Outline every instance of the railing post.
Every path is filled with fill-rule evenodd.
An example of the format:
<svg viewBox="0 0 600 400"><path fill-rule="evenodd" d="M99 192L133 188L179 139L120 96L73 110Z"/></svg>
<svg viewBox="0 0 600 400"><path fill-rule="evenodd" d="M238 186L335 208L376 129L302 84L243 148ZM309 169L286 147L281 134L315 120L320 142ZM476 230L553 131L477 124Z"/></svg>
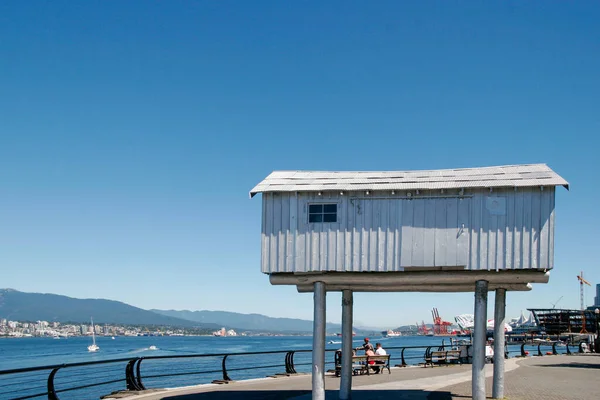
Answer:
<svg viewBox="0 0 600 400"><path fill-rule="evenodd" d="M226 368L226 360L228 356L229 355L225 355L223 358L222 363L222 368L223 380L226 381L231 381L230 377L228 375Z"/></svg>
<svg viewBox="0 0 600 400"><path fill-rule="evenodd" d="M566 346L566 353L567 355L571 355L572 353L569 347L569 343L567 341Z"/></svg>
<svg viewBox="0 0 600 400"><path fill-rule="evenodd" d="M296 374L298 372L295 370L294 361L295 351L292 351L290 355L289 363L290 363L291 370L293 374Z"/></svg>
<svg viewBox="0 0 600 400"><path fill-rule="evenodd" d="M290 353L292 353L288 351L285 356L285 360L284 364L285 366L285 370L286 374L291 374L291 369L289 361Z"/></svg>
<svg viewBox="0 0 600 400"><path fill-rule="evenodd" d="M127 363L126 370L126 386L127 390L135 391L142 390L137 384L135 377L134 369L134 365L137 361L138 359L136 358L131 360Z"/></svg>
<svg viewBox="0 0 600 400"><path fill-rule="evenodd" d="M554 342L552 346L552 351L553 355L558 355L558 353L556 347L556 342Z"/></svg>
<svg viewBox="0 0 600 400"><path fill-rule="evenodd" d="M293 360L294 355L295 351L289 351L286 353L285 360L285 369L287 374L294 374L298 373L295 370Z"/></svg>
<svg viewBox="0 0 600 400"><path fill-rule="evenodd" d="M54 378L56 374L61 367L58 367L53 369L49 375L47 384L48 392L48 400L59 400L56 393L54 385Z"/></svg>
<svg viewBox="0 0 600 400"><path fill-rule="evenodd" d="M542 355L543 357L543 355L540 348L541 344L542 343L538 343L538 348L537 346L538 353L537 355L541 357Z"/></svg>
<svg viewBox="0 0 600 400"><path fill-rule="evenodd" d="M406 368L407 364L405 360L404 354L405 348L403 347L401 351L401 366Z"/></svg>
<svg viewBox="0 0 600 400"><path fill-rule="evenodd" d="M136 368L137 381L137 385L140 390L146 390L146 389L142 382L141 373L141 363L143 359L144 358L139 358Z"/></svg>

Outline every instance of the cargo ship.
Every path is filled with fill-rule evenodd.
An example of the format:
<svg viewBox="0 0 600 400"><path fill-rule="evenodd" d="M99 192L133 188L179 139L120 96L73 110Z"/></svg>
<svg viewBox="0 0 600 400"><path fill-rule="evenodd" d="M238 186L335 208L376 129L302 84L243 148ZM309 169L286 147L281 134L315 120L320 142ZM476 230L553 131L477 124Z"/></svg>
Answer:
<svg viewBox="0 0 600 400"><path fill-rule="evenodd" d="M397 337L402 336L402 333L398 331L388 330L386 331L382 331L381 333L383 337L388 338L393 337Z"/></svg>

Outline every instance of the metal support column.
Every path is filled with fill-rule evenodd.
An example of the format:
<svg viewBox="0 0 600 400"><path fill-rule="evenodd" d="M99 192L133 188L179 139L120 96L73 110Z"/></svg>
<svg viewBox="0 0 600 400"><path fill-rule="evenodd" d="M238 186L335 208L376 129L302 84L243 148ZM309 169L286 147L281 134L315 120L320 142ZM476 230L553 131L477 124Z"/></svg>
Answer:
<svg viewBox="0 0 600 400"><path fill-rule="evenodd" d="M487 306L488 282L484 280L480 280L476 282L475 291L474 319L473 340L472 347L473 351L472 364L472 400L486 400L485 375L485 355L487 324Z"/></svg>
<svg viewBox="0 0 600 400"><path fill-rule="evenodd" d="M314 309L313 332L312 370L312 400L325 400L325 385L324 378L325 356L326 312L326 295L325 284L322 282L314 282Z"/></svg>
<svg viewBox="0 0 600 400"><path fill-rule="evenodd" d="M500 399L504 398L504 374L505 370L504 366L505 362L504 354L505 350L505 318L506 296L506 289L496 289L495 298L494 327L494 354L493 377L493 392L492 397L495 399Z"/></svg>
<svg viewBox="0 0 600 400"><path fill-rule="evenodd" d="M352 333L353 317L353 292L350 290L342 290L342 356L341 361L342 363L339 398L341 400L347 400L351 399L352 373L352 360L353 348L352 343L353 337Z"/></svg>

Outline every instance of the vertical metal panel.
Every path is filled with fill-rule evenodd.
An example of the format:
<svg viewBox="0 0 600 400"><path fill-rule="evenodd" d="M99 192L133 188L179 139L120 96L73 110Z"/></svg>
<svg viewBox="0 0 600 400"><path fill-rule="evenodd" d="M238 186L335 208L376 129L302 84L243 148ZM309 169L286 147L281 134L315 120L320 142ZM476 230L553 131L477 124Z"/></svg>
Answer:
<svg viewBox="0 0 600 400"><path fill-rule="evenodd" d="M371 214L372 207L370 207L370 203L366 201L361 201L360 204L361 208L360 209L362 220L361 245L360 270L363 271L369 271L369 246L371 222Z"/></svg>
<svg viewBox="0 0 600 400"><path fill-rule="evenodd" d="M549 263L549 257L548 250L549 242L550 218L544 218L544 216L550 216L550 202L551 192L545 188L540 193L541 200L540 203L540 211L541 225L540 229L539 250L539 257L538 261L540 266L547 266Z"/></svg>
<svg viewBox="0 0 600 400"><path fill-rule="evenodd" d="M423 266L431 266L435 265L434 249L435 239L435 211L436 213L435 199L430 198L425 200L424 209L425 224L424 225L423 238L424 242L423 247Z"/></svg>
<svg viewBox="0 0 600 400"><path fill-rule="evenodd" d="M328 252L329 228L329 224L321 223L319 224L314 224L318 226L319 250L319 271L326 271L328 268Z"/></svg>
<svg viewBox="0 0 600 400"><path fill-rule="evenodd" d="M335 234L335 238L336 242L333 250L336 254L335 261L335 271L343 271L345 267L345 247L346 226L345 222L346 214L346 209L345 204L342 200L338 205L338 223L336 224L337 228Z"/></svg>
<svg viewBox="0 0 600 400"><path fill-rule="evenodd" d="M506 268L505 263L505 256L506 252L505 243L505 236L507 221L506 213L507 205L504 206L503 212L498 215L496 221L497 225L496 232L496 250L495 267L496 271ZM503 199L505 199L505 193L502 194Z"/></svg>
<svg viewBox="0 0 600 400"><path fill-rule="evenodd" d="M273 221L272 244L271 250L273 251L272 257L275 267L278 272L285 272L281 269L282 261L282 238L283 234L282 215L282 200L280 195L274 194L273 199Z"/></svg>
<svg viewBox="0 0 600 400"><path fill-rule="evenodd" d="M354 250L353 245L353 241L355 228L354 223L354 208L352 204L351 205L350 200L347 195L344 199L344 207L346 219L345 228L345 232L344 263L344 270L354 271L353 258Z"/></svg>
<svg viewBox="0 0 600 400"><path fill-rule="evenodd" d="M448 199L444 202L445 206L444 208L446 212L445 219L446 219L445 223L446 229L445 239L447 244L445 258L446 262L450 265L458 265L457 262L458 243L457 239L460 227L458 217L458 199L454 198L455 199ZM468 223L467 225L466 224L468 230Z"/></svg>
<svg viewBox="0 0 600 400"><path fill-rule="evenodd" d="M498 219L498 215L490 215L486 211L487 220L489 221L488 240L488 259L487 270L496 270L496 261L497 241Z"/></svg>
<svg viewBox="0 0 600 400"><path fill-rule="evenodd" d="M507 213L505 231L505 256L504 261L505 269L513 269L514 255L514 248L513 235L515 224L515 203L516 197L514 192L511 194L513 195L507 194Z"/></svg>
<svg viewBox="0 0 600 400"><path fill-rule="evenodd" d="M469 228L470 222L470 216L471 198L460 198L458 201L458 223L456 228L452 227L455 232L454 236L456 239L456 260L455 265L464 266L468 265L469 258L470 234Z"/></svg>
<svg viewBox="0 0 600 400"><path fill-rule="evenodd" d="M280 213L281 217L280 227L281 226L278 237L278 269L282 272L289 272L288 258L288 249L287 245L290 234L290 195L279 196L279 202L281 211Z"/></svg>
<svg viewBox="0 0 600 400"><path fill-rule="evenodd" d="M270 228L271 220L269 217L269 213L267 205L268 201L270 195L265 193L262 198L263 214L262 225L261 262L261 266L262 272L270 272L271 270L269 260L270 232Z"/></svg>
<svg viewBox="0 0 600 400"><path fill-rule="evenodd" d="M480 261L481 243L481 196L476 196L471 199L471 203L470 234L471 239L470 244L470 260L469 269L473 270L477 270L481 269Z"/></svg>
<svg viewBox="0 0 600 400"><path fill-rule="evenodd" d="M554 268L554 241L555 219L555 187L551 188L552 192L550 199L551 199L550 206L551 213L549 219L549 242L548 249L549 257L548 262L549 268Z"/></svg>
<svg viewBox="0 0 600 400"><path fill-rule="evenodd" d="M401 257L402 259L402 232L403 210L404 210L403 203L407 202L396 202L396 219L397 223L395 227L395 232L394 247L395 251L394 262L394 270L398 271L402 270Z"/></svg>
<svg viewBox="0 0 600 400"><path fill-rule="evenodd" d="M288 236L286 244L287 265L285 269L286 272L293 272L296 268L296 245L298 229L297 218L298 209L297 200L297 195L293 194L289 198L289 225Z"/></svg>
<svg viewBox="0 0 600 400"><path fill-rule="evenodd" d="M397 243L396 239L398 222L397 211L400 201L388 200L388 215L389 225L386 231L386 265L388 269L397 270L396 250Z"/></svg>
<svg viewBox="0 0 600 400"><path fill-rule="evenodd" d="M523 204L523 214L522 247L522 268L527 269L531 268L531 241L532 237L531 233L532 229L531 201L531 195L528 193L524 193Z"/></svg>
<svg viewBox="0 0 600 400"><path fill-rule="evenodd" d="M309 224L309 230L311 238L310 244L311 248L309 255L311 259L311 263L308 270L315 271L320 271L320 256L322 250L320 244L320 235L322 228L322 224Z"/></svg>
<svg viewBox="0 0 600 400"><path fill-rule="evenodd" d="M489 227L490 223L485 206L485 197L480 196L480 209L481 213L478 217L480 220L480 262L480 269L489 270Z"/></svg>
<svg viewBox="0 0 600 400"><path fill-rule="evenodd" d="M386 254L387 248L386 243L387 237L387 233L389 229L388 209L390 200L382 200L376 202L379 203L379 213L378 236L377 263L377 271L384 271L386 267L386 263L387 259Z"/></svg>
<svg viewBox="0 0 600 400"><path fill-rule="evenodd" d="M367 271L377 271L377 242L378 236L379 214L379 208L380 202L366 201L366 207L369 211L369 215L368 219L369 223L369 229L368 233L369 239L368 255L367 260L368 260Z"/></svg>
<svg viewBox="0 0 600 400"><path fill-rule="evenodd" d="M513 237L514 245L514 258L513 269L523 269L523 234L522 229L524 221L524 195L523 191L516 192L514 197L515 201L515 216L514 239Z"/></svg>
<svg viewBox="0 0 600 400"><path fill-rule="evenodd" d="M401 226L401 237L402 239L400 243L401 250L400 259L400 265L404 267L413 265L412 253L413 243L414 208L414 203L410 200L401 201L402 212L400 216L402 221Z"/></svg>
<svg viewBox="0 0 600 400"><path fill-rule="evenodd" d="M361 200L357 199L352 199L351 204L352 204L353 212L352 213L354 217L352 248L352 271L360 271L361 262L362 244L362 217L360 213L361 207Z"/></svg>
<svg viewBox="0 0 600 400"><path fill-rule="evenodd" d="M540 237L541 225L541 198L539 190L534 193L533 192L531 196L532 212L532 228L531 243L532 247L531 252L531 268L538 268L539 252Z"/></svg>
<svg viewBox="0 0 600 400"><path fill-rule="evenodd" d="M414 266L424 266L424 253L425 221L425 203L421 200L415 200L414 202L413 235L412 262Z"/></svg>
<svg viewBox="0 0 600 400"><path fill-rule="evenodd" d="M447 259L448 237L449 232L448 229L446 207L451 203L450 199L435 199L435 218L434 241L434 261L432 265L438 266L442 266Z"/></svg>

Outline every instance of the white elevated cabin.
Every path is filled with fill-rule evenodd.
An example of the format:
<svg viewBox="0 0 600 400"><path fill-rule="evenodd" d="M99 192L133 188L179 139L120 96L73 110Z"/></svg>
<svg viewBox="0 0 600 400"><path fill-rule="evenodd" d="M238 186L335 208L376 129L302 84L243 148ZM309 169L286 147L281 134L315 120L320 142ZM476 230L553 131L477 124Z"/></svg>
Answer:
<svg viewBox="0 0 600 400"><path fill-rule="evenodd" d="M387 272L417 270L548 270L553 269L555 186L560 185L567 187L568 183L544 164L449 170L396 172L327 172L275 171L251 191L251 195L263 193L262 236L262 272L269 274L309 272Z"/></svg>
<svg viewBox="0 0 600 400"><path fill-rule="evenodd" d="M505 294L507 290L531 290L529 283L547 283L554 264L555 186L567 187L569 183L544 164L420 171L353 172L275 171L250 191L251 197L259 193L263 194L261 270L270 276L271 284L296 285L299 292L314 292L315 308L313 343L313 399L323 399L325 296L327 291L343 291L342 315L343 352L350 354L352 343L352 291L427 292L475 292L475 335L473 343L473 399L485 399L485 342L488 290L496 290L496 326L504 327ZM345 364L343 358L340 399L350 398L351 364ZM494 397L503 397L503 360L494 363ZM495 345L496 354L504 354L504 334L498 330Z"/></svg>

